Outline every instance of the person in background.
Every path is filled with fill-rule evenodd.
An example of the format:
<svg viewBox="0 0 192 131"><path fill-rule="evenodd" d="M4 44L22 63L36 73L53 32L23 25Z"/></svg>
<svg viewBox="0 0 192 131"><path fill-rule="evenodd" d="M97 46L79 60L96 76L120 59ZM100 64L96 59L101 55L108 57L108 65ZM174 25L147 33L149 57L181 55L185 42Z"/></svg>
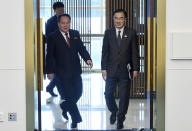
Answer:
<svg viewBox="0 0 192 131"><path fill-rule="evenodd" d="M46 28L46 38L47 40L50 35L51 34L57 30L58 30L59 26L58 28L58 22L57 20L59 15L63 14L64 12L64 4L61 2L55 2L53 5L53 9L55 13L55 15L51 17L47 20L46 26L45 30ZM55 97L58 95L54 93L53 90L56 84L55 82L56 82L54 78L50 81L50 82L46 88L46 91L50 93L50 95ZM59 90L58 87L57 89Z"/></svg>
<svg viewBox="0 0 192 131"><path fill-rule="evenodd" d="M53 8L55 15L51 17L47 20L46 27L46 37L48 37L48 36L59 28L58 25L58 21L57 20L59 15L63 14L64 12L64 4L61 2L56 2L53 4Z"/></svg>
<svg viewBox="0 0 192 131"><path fill-rule="evenodd" d="M131 81L129 77L129 73L127 68L130 64L133 71L133 77L136 78L139 70L139 57L138 46L136 40L136 32L133 30L126 27L125 24L127 16L127 14L123 9L119 9L115 11L114 10L113 15L114 27L111 28L106 30L104 36L102 50L102 58L101 63L102 75L104 79L105 81L106 79L105 93L105 97L107 106L110 112L111 112L110 121L111 124L114 124L117 117L117 129L121 129L124 128L123 121L124 123L126 113L127 113L129 103L130 89L131 85ZM119 107L117 107L114 96L116 87L118 84L119 100Z"/></svg>

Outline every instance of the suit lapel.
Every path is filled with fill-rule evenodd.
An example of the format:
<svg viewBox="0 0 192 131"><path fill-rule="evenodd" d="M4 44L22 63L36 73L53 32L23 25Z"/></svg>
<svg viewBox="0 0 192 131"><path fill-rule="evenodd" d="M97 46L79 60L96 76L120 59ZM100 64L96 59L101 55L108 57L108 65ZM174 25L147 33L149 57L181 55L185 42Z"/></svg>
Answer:
<svg viewBox="0 0 192 131"><path fill-rule="evenodd" d="M118 49L119 47L117 43L117 40L116 31L115 27L112 28L111 39L113 39L114 42L113 43Z"/></svg>
<svg viewBox="0 0 192 131"><path fill-rule="evenodd" d="M122 42L127 36L128 38L128 28L124 27L124 29L122 37Z"/></svg>
<svg viewBox="0 0 192 131"><path fill-rule="evenodd" d="M74 36L73 32L70 30L69 30L70 42L70 44L73 44L73 40Z"/></svg>
<svg viewBox="0 0 192 131"><path fill-rule="evenodd" d="M75 45L74 40L74 32L71 30L69 30L70 40L70 46L72 50L74 47L74 43Z"/></svg>
<svg viewBox="0 0 192 131"><path fill-rule="evenodd" d="M125 40L128 36L129 35L128 32L129 32L127 27L124 27L124 29L121 42L120 47L121 47L125 44L128 42L125 42Z"/></svg>
<svg viewBox="0 0 192 131"><path fill-rule="evenodd" d="M66 45L67 45L67 43L64 37L60 31L58 29L58 35L59 33L58 37L59 35L59 40Z"/></svg>

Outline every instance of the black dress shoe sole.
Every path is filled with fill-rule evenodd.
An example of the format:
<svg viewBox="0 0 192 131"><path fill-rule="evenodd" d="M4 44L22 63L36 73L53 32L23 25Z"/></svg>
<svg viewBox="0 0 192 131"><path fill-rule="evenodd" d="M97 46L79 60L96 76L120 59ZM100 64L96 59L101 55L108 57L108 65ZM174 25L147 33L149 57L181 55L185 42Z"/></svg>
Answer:
<svg viewBox="0 0 192 131"><path fill-rule="evenodd" d="M110 117L110 124L114 124L116 120L116 113L112 113Z"/></svg>
<svg viewBox="0 0 192 131"><path fill-rule="evenodd" d="M123 127L117 127L117 129L123 129L125 127L121 126Z"/></svg>
<svg viewBox="0 0 192 131"><path fill-rule="evenodd" d="M123 124L121 124L117 123L117 129L123 129L124 128Z"/></svg>
<svg viewBox="0 0 192 131"><path fill-rule="evenodd" d="M110 124L114 124L116 120L110 120Z"/></svg>
<svg viewBox="0 0 192 131"><path fill-rule="evenodd" d="M72 123L71 125L71 129L73 129L77 128L77 123Z"/></svg>

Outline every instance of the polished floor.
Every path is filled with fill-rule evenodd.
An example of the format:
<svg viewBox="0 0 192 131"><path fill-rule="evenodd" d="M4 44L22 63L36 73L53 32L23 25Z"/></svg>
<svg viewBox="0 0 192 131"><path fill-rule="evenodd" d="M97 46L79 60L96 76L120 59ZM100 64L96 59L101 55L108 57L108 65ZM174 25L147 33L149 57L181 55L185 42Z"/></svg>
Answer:
<svg viewBox="0 0 192 131"><path fill-rule="evenodd" d="M81 98L78 103L78 107L80 111L83 120L84 121L79 124L77 129L82 130L107 130L116 129L116 124L110 126L109 119L110 114L106 106L104 96L104 87L105 83L102 78L100 73L87 73L82 75L83 83L83 94ZM70 118L68 122L63 118L61 114L61 110L59 105L60 101L60 97L50 97L50 96L45 90L46 85L50 82L46 79L44 82L44 89L42 92L41 100L42 102L42 130L66 130L70 129L71 120ZM131 98L128 112L126 116L126 119L124 123L124 129L143 128L149 128L150 124L150 121L149 100L145 99L132 99ZM58 93L56 87L54 90L55 93Z"/></svg>

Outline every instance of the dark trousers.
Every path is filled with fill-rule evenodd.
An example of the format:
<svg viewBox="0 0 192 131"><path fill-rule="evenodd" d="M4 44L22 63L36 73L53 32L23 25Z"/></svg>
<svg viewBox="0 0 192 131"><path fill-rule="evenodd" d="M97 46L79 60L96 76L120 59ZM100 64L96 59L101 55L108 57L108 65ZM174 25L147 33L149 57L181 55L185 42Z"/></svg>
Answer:
<svg viewBox="0 0 192 131"><path fill-rule="evenodd" d="M52 91L53 89L56 85L56 81L55 76L50 82L46 88L46 91Z"/></svg>
<svg viewBox="0 0 192 131"><path fill-rule="evenodd" d="M80 75L76 76L74 76L70 78L66 78L62 79L58 78L59 77L56 78L58 82L56 82L56 84L59 83L57 87L58 87L61 97L61 98L63 97L65 101L60 104L60 106L63 112L69 112L70 116L71 114L72 122L77 123L81 122L82 120L80 113L77 106L77 103L80 98L82 94L82 79Z"/></svg>
<svg viewBox="0 0 192 131"><path fill-rule="evenodd" d="M46 91L49 92L49 91L53 91L53 88L56 86L60 96L61 96L62 99L64 99L64 92L62 92L62 87L61 89L62 84L61 83L55 75L54 77L50 82L48 86L46 87Z"/></svg>
<svg viewBox="0 0 192 131"><path fill-rule="evenodd" d="M107 106L110 112L117 112L118 110L118 114L117 116L119 121L123 122L125 120L125 116L127 112L129 103L130 91L131 82L129 78L123 78L118 76L116 77L107 77L105 88L105 97ZM115 96L116 87L118 84L119 98L119 110L115 101Z"/></svg>

